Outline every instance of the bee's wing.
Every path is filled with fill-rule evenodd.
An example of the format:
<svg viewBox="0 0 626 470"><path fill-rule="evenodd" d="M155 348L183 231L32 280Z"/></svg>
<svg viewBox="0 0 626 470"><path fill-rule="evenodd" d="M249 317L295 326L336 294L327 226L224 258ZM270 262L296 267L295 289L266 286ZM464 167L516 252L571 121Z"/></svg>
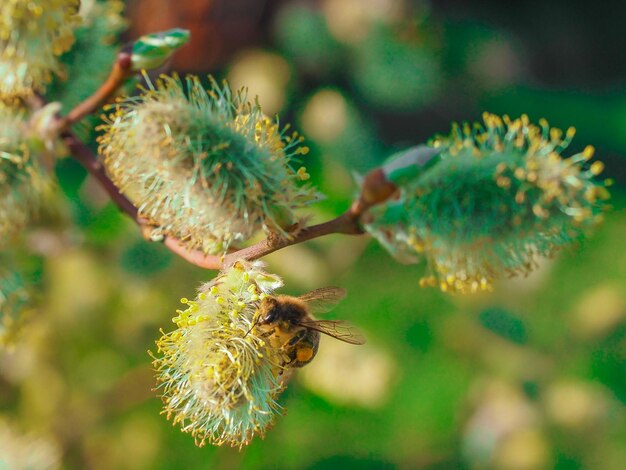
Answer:
<svg viewBox="0 0 626 470"><path fill-rule="evenodd" d="M326 287L311 291L300 296L298 298L307 304L313 314L322 314L331 311L346 295L346 290L338 287Z"/></svg>
<svg viewBox="0 0 626 470"><path fill-rule="evenodd" d="M345 321L337 320L304 320L299 324L309 329L314 330L350 344L360 345L365 343L366 341L363 335L359 332L357 328Z"/></svg>

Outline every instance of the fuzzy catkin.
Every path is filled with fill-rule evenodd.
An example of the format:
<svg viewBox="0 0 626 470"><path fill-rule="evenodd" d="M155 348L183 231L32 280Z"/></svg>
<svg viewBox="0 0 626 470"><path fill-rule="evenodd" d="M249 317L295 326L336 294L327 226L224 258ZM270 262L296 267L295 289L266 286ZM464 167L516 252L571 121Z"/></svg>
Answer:
<svg viewBox="0 0 626 470"><path fill-rule="evenodd" d="M600 220L604 200L609 197L605 187L594 178L603 169L602 162L586 163L593 155L593 148L589 146L582 152L565 158L561 154L568 146L575 132L572 127L564 134L541 119L539 126L531 124L526 116L514 120L485 113L484 124L454 126L449 136L435 138L430 144L439 150L438 162L401 186L399 198L371 211L371 220L365 227L400 261L416 262L423 258L427 259L431 274L422 279L421 284L439 286L443 291L468 292L489 289L495 279L527 274L535 268L539 257L550 257L563 246L582 239L585 230Z"/></svg>
<svg viewBox="0 0 626 470"><path fill-rule="evenodd" d="M73 29L79 22L78 10L80 5L80 0L3 0L0 4L0 99L29 96L35 91L41 92L45 90L45 85L51 81L53 74L60 72L58 57L70 48L74 41Z"/></svg>
<svg viewBox="0 0 626 470"><path fill-rule="evenodd" d="M273 348L253 327L261 300L283 284L279 277L265 272L262 264L239 261L201 288L195 300L180 300L188 308L179 311L173 320L178 329L164 334L157 342L158 350L153 363L157 372L158 390L164 403L164 414L184 432L191 433L199 447L207 443L218 445L226 444L235 447L246 445L256 436L262 436L282 411L276 400L283 388L285 379L280 350Z"/></svg>
<svg viewBox="0 0 626 470"><path fill-rule="evenodd" d="M214 80L206 91L197 77L189 77L183 82L177 77L163 76L138 97L125 99L116 105L102 128L105 132L99 140L101 153L109 176L120 189L163 234L176 237L188 247L214 254L224 253L231 244L239 245L260 230L286 236L286 228L300 221L295 211L317 200L318 194L308 185L299 184L309 177L303 167L296 171L290 165L309 150L301 144L302 138L295 133L289 135L263 114L258 104L248 102L243 91L233 93L227 85L220 86Z"/></svg>
<svg viewBox="0 0 626 470"><path fill-rule="evenodd" d="M46 177L29 146L26 125L26 112L16 101L6 102L0 101L0 247L26 225L33 214L37 212L44 194L50 187L50 180Z"/></svg>

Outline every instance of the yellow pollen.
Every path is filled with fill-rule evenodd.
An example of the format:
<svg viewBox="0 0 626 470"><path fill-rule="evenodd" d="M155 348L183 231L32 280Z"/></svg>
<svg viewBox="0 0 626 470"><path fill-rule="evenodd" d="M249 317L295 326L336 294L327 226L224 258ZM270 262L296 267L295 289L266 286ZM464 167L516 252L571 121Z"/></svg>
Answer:
<svg viewBox="0 0 626 470"><path fill-rule="evenodd" d="M591 145L587 145L583 151L582 154L586 161L592 158L595 152L595 148Z"/></svg>
<svg viewBox="0 0 626 470"><path fill-rule="evenodd" d="M311 177L310 176L307 172L305 167L300 167L297 171L297 176L298 176L300 180L305 181L309 179Z"/></svg>
<svg viewBox="0 0 626 470"><path fill-rule="evenodd" d="M590 166L590 170L589 171L594 175L599 175L604 169L604 163L600 161L596 161Z"/></svg>

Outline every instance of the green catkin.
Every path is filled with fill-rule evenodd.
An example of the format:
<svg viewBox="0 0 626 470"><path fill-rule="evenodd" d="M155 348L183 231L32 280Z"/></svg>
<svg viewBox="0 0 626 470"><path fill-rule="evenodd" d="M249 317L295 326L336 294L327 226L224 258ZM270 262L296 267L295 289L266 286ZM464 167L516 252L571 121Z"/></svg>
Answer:
<svg viewBox="0 0 626 470"><path fill-rule="evenodd" d="M114 108L103 127L105 133L99 140L101 154L110 177L121 190L163 234L174 236L190 248L200 249L208 253L224 253L231 244L239 245L260 230L286 235L285 228L299 222L296 210L318 200L318 194L308 185L299 184L309 177L304 169L294 170L291 165L309 150L301 144L302 138L295 133L290 135L262 113L259 103L248 103L244 91L233 93L227 85L221 86L212 80L210 88L205 90L197 77L189 77L183 82L177 77L163 76L138 97L121 100Z"/></svg>
<svg viewBox="0 0 626 470"><path fill-rule="evenodd" d="M255 317L263 297L282 285L281 278L263 271L263 264L239 261L202 287L195 300L181 299L186 310L178 310L173 320L178 329L164 334L157 342L158 350L153 364L157 372L158 390L164 403L164 414L176 425L194 437L197 445L202 446L206 443L239 447L246 445L256 436L262 436L282 411L276 400L283 389L285 379L281 351L274 348L254 330Z"/></svg>
<svg viewBox="0 0 626 470"><path fill-rule="evenodd" d="M565 133L550 126L542 119L539 126L531 124L525 115L514 120L485 113L484 124L454 126L449 136L435 138L430 144L440 151L437 163L402 185L399 199L372 210L372 220L365 228L377 238L401 261L414 262L427 258L431 274L421 279L421 285L439 286L442 290L463 293L489 289L495 279L528 274L536 267L538 259L551 256L563 246L582 239L585 230L600 220L604 200L608 198L607 189L593 178L602 170L602 163L585 164L593 155L593 148L589 146L579 153L567 158L560 155L568 146L575 133L572 127Z"/></svg>
<svg viewBox="0 0 626 470"><path fill-rule="evenodd" d="M0 100L0 246L4 245L13 236L21 231L38 209L50 182L42 170L29 147L26 132L26 112L17 101L4 102Z"/></svg>
<svg viewBox="0 0 626 470"><path fill-rule="evenodd" d="M51 81L53 74L61 72L58 57L70 48L74 41L73 29L79 22L78 10L81 0L1 0L0 5L0 99L30 96L34 91L43 92L47 83Z"/></svg>

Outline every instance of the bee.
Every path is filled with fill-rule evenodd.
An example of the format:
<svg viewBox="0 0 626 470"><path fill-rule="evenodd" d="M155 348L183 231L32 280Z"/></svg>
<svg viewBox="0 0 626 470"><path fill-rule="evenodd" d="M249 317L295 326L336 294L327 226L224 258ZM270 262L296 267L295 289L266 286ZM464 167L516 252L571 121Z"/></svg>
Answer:
<svg viewBox="0 0 626 470"><path fill-rule="evenodd" d="M271 346L280 349L284 352L285 360L282 366L294 368L300 368L312 361L319 348L320 332L344 342L359 345L365 343L365 339L359 331L347 322L339 320L318 320L312 315L329 312L346 296L346 290L336 287L327 287L314 290L298 297L284 295L270 296L263 299L260 306L256 326L257 330L262 337L266 337Z"/></svg>

